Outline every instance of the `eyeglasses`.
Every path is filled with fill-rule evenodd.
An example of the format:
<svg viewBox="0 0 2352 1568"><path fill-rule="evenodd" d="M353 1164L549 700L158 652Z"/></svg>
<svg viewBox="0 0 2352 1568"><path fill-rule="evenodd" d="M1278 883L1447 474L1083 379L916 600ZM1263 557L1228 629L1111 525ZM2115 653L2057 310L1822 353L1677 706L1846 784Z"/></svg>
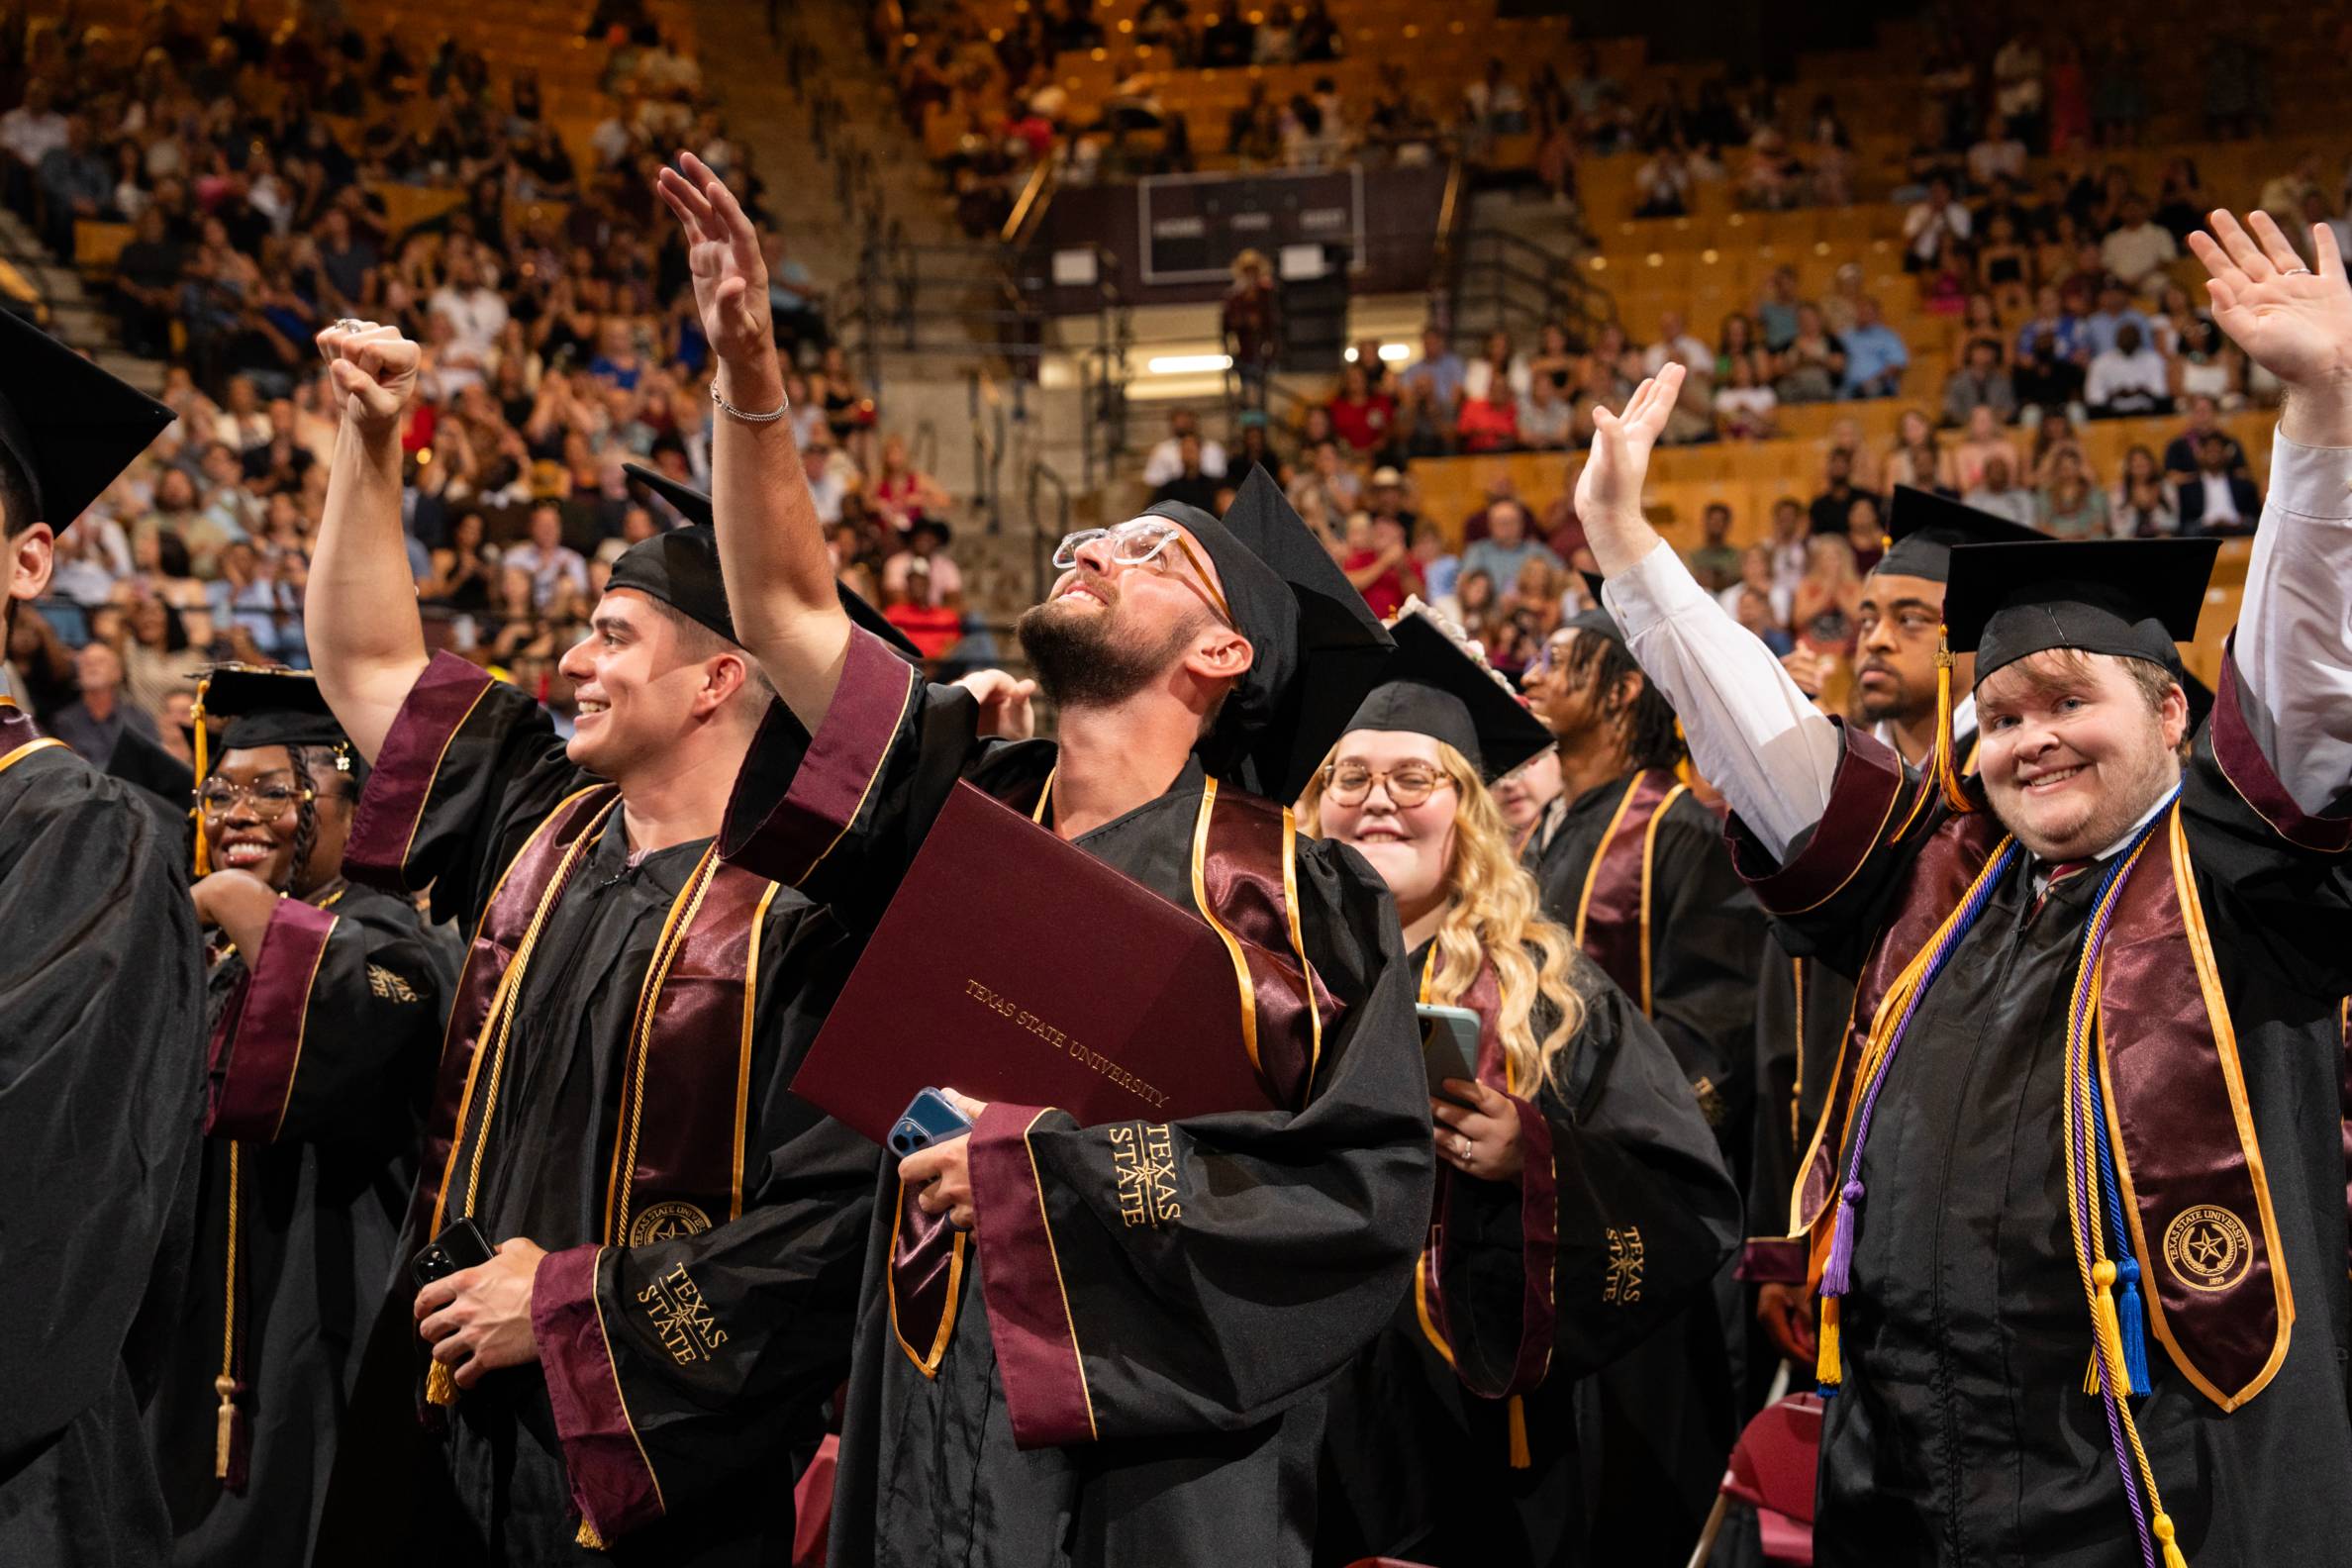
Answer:
<svg viewBox="0 0 2352 1568"><path fill-rule="evenodd" d="M1107 539L1111 542L1113 563L1129 568L1159 561L1172 543L1192 565L1200 586L1229 626L1234 623L1230 607L1206 565L1176 525L1161 519L1136 519L1113 527L1081 530L1062 537L1051 559L1055 569L1065 571L1077 566L1079 550L1098 540Z"/></svg>
<svg viewBox="0 0 2352 1568"><path fill-rule="evenodd" d="M1400 809L1411 809L1425 803L1437 789L1453 785L1454 780L1436 767L1423 762L1408 762L1396 768L1376 770L1359 763L1343 762L1331 765L1324 773L1323 794L1329 802L1346 808L1363 804L1375 782L1382 783L1392 803Z"/></svg>
<svg viewBox="0 0 2352 1568"><path fill-rule="evenodd" d="M196 793L197 804L207 816L226 818L242 803L249 804L256 819L265 823L279 821L301 804L316 799L316 792L288 782L264 782L244 786L216 776L206 781Z"/></svg>
<svg viewBox="0 0 2352 1568"><path fill-rule="evenodd" d="M1568 650L1574 643L1574 635L1558 635L1546 640L1535 653L1522 673L1522 684L1532 681L1564 666L1566 662Z"/></svg>

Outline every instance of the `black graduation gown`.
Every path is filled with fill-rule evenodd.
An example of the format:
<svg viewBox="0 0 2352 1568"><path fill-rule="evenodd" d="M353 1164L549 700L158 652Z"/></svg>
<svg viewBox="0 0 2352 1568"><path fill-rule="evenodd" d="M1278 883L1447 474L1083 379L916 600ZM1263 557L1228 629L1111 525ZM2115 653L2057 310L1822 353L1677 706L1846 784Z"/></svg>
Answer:
<svg viewBox="0 0 2352 1568"><path fill-rule="evenodd" d="M2091 1326L2068 1221L2062 1117L2066 1018L2098 875L2060 880L2037 913L2022 851L1919 1006L1882 1090L1865 1149L1849 1293L1839 1300L1843 1383L1825 1408L1814 1561L1839 1568L2034 1564L2036 1568L2110 1568L2141 1559L2101 1399L2084 1392ZM2152 1397L2131 1402L2182 1549L2198 1568L2282 1568L2343 1563L2352 1534L2352 1419L2347 1416L2346 1353L2352 1345L2339 1009L2352 969L2352 902L2343 855L2303 849L2248 803L2231 776L2262 798L2285 799L2240 727L2228 777L2214 763L2218 719L2201 734L2182 793L2183 825L2261 1146L2296 1312L2285 1364L2254 1399L2227 1415L2196 1391L2151 1339ZM1908 810L1863 813L1857 792L1900 760L1849 733L1827 813L1775 876L1771 857L1733 822L1734 847L1769 905L1836 892L1785 923L1828 963L1853 973L1902 902L1910 872L1945 812L1898 833ZM2308 841L2343 834L2343 823L2303 818L2288 827Z"/></svg>
<svg viewBox="0 0 2352 1568"><path fill-rule="evenodd" d="M1348 1011L1327 1030L1303 1111L1226 1114L1164 1127L1181 1218L1131 1226L1122 1215L1112 1139L1128 1126L1079 1127L1067 1114L992 1105L971 1136L978 1223L936 1378L927 1379L895 1341L887 1270L898 1200L895 1170L885 1170L867 1261L855 1366L844 1420L829 1560L836 1568L954 1562L976 1568L1307 1563L1314 1529L1316 1469L1327 1382L1387 1322L1406 1289L1427 1218L1433 1158L1410 980L1394 910L1378 877L1350 848L1301 839L1294 911L1318 976ZM1051 743L980 741L968 693L924 685L861 632L824 725L814 740L780 709L771 716L740 778L723 843L756 871L782 876L870 930L959 776L1025 811L1036 804L1056 753ZM1206 779L1196 758L1162 796L1073 842L1181 907L1191 907L1191 848ZM1033 1287L1058 1280L1052 1323L1077 1350L1042 1375L1017 1365L992 1323ZM1039 1421L1048 1440L1025 1442L1019 1426L1063 1398L1088 1417L1073 1432ZM1007 1117L1023 1179L999 1183L989 1165Z"/></svg>
<svg viewBox="0 0 2352 1568"><path fill-rule="evenodd" d="M10 1280L17 1307L0 1338L0 1563L59 1568L160 1564L169 1556L171 1527L139 1415L161 1373L161 1330L181 1291L182 1238L190 1220L203 1094L201 946L184 874L151 816L131 794L61 746L40 746L23 717L0 704L0 1187L9 1209L0 1225L0 1276Z"/></svg>
<svg viewBox="0 0 2352 1568"><path fill-rule="evenodd" d="M526 1236L550 1252L536 1278L533 1307L542 1364L495 1371L432 1418L438 1454L427 1455L423 1504L379 1490L401 1459L346 1442L317 1559L323 1568L348 1563L737 1565L783 1561L793 1541L792 1463L821 1436L822 1407L846 1373L858 1265L877 1154L870 1144L788 1094L789 1079L846 966L834 922L788 892L779 892L761 929L748 1069L741 1217L696 1233L599 1249L627 1045L649 960L674 901L710 843L702 839L632 857L617 808L551 909L516 1010L474 1216L490 1242ZM354 825L345 868L372 862L388 833L401 879L433 890L433 914L472 931L516 850L561 800L595 781L570 763L543 708L444 655L419 681L379 755ZM415 1330L407 1261L427 1239L413 1221L395 1248L400 1273L367 1359L398 1391L370 1400L363 1421L414 1432L425 1352ZM594 1548L580 1543L575 1490L588 1484L628 1491L657 1517ZM711 1355L676 1357L666 1336L680 1267L727 1337ZM563 1430L551 1400L549 1365L572 1387L619 1391L619 1420L609 1428ZM454 1155L450 1218L482 1128L477 1117ZM551 1312L586 1333L551 1334Z"/></svg>
<svg viewBox="0 0 2352 1568"><path fill-rule="evenodd" d="M1557 1568L1600 1561L1585 1550L1587 1511L1579 1424L1584 1380L1704 1295L1740 1236L1736 1186L1673 1057L1649 1021L1598 967L1576 953L1570 980L1585 1005L1585 1024L1567 1047L1566 1088L1550 1078L1520 1110L1549 1128L1549 1158L1532 1163L1519 1184L1481 1181L1448 1170L1439 1180L1444 1246L1462 1256L1437 1284L1453 1356L1476 1355L1487 1379L1530 1348L1541 1369L1520 1395L1529 1465L1512 1467L1509 1400L1473 1394L1424 1325L1422 1303L1411 1298L1338 1387L1327 1449L1319 1562L1336 1566L1379 1551L1441 1568ZM1528 1312L1527 1182L1548 1191L1557 1248L1549 1281L1537 1282L1550 1316Z"/></svg>
<svg viewBox="0 0 2352 1568"><path fill-rule="evenodd" d="M167 1378L147 1417L176 1530L175 1564L298 1564L307 1558L363 1341L394 1279L397 1234L415 1178L418 1115L441 1034L453 969L446 946L424 927L413 903L341 882L322 899L283 902L254 955L229 950L208 975L212 1087L186 1290L172 1327ZM216 1476L216 1433L225 1331L236 1335L244 1484L229 1491ZM237 1279L227 1273L235 1157Z"/></svg>
<svg viewBox="0 0 2352 1568"><path fill-rule="evenodd" d="M1736 1429L1733 1345L1746 1343L1738 1291L1725 1269L1713 1306L1697 1305L1599 1373L1589 1408L1588 1489L1597 1502L1591 1545L1595 1560L1636 1565L1682 1563L1704 1524ZM1753 1096L1756 966L1767 925L1722 848L1719 820L1687 791L1662 808L1652 845L1648 908L1651 1021L1678 1060L1733 1171L1745 1168ZM1555 803L1529 846L1529 863L1543 891L1545 914L1573 929L1585 882L1633 774Z"/></svg>

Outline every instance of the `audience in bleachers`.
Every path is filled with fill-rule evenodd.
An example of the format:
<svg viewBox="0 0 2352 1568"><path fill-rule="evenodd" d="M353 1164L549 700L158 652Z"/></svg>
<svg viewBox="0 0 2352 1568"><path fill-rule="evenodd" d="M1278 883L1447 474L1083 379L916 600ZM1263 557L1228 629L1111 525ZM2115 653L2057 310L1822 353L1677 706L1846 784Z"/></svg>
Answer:
<svg viewBox="0 0 2352 1568"><path fill-rule="evenodd" d="M649 173L677 146L698 149L765 225L749 150L733 138L682 35L636 0L606 0L577 61L539 68L549 31L578 21L568 8L518 12L425 50L415 28L379 33L304 11L268 30L235 12L224 26L159 6L134 31L0 19L0 183L7 201L64 260L79 257L132 351L169 361L163 395L180 419L61 542L53 597L21 618L10 657L37 707L77 709L64 731L101 744L128 723L145 729L185 698L193 669L224 658L306 664L300 601L337 423L311 338L344 316L391 322L426 345L421 397L408 419L410 557L438 638L544 694L563 713L569 693L557 670L621 546L669 521L621 471L635 461L708 488L710 366L675 227L653 209ZM778 338L806 367L790 386L842 571L941 654L959 639L961 597L947 537L952 502L878 426L874 402L828 341L821 284L767 234Z"/></svg>

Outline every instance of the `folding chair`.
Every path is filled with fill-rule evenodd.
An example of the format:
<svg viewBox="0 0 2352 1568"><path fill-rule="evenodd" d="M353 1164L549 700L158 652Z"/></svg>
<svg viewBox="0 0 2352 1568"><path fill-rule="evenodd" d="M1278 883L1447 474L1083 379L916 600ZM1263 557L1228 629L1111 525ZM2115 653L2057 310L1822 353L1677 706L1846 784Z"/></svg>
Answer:
<svg viewBox="0 0 2352 1568"><path fill-rule="evenodd" d="M1702 1568L1713 1552L1733 1500L1755 1508L1765 1562L1790 1568L1809 1568L1813 1560L1812 1527L1823 1402L1818 1396L1793 1395L1767 1406L1745 1427L1732 1450L1717 1498L1688 1566Z"/></svg>

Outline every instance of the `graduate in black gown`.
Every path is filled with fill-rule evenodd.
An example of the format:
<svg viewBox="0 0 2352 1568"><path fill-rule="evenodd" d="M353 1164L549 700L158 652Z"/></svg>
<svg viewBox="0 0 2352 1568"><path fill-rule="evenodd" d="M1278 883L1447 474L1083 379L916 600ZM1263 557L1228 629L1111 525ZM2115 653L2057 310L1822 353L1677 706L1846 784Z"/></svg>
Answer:
<svg viewBox="0 0 2352 1568"><path fill-rule="evenodd" d="M1823 1564L2332 1563L2352 1529L2352 1431L2343 1373L2352 1339L2342 1110L2341 994L2352 971L2352 653L2346 591L2352 570L2352 296L2331 245L2308 271L2268 217L2212 217L2218 236L2193 235L2223 329L2288 386L2263 517L2211 716L2181 762L2190 714L2174 643L2195 630L2216 544L2208 539L1972 545L1955 550L1944 618L1953 648L1975 650L1981 772L1917 774L1869 736L1819 718L1695 586L1638 516L1640 472L1681 378L1671 370L1604 427L1578 507L1643 667L1674 691L1700 760L1732 801L1741 866L1822 958L1856 975L1858 1026L1807 1156L1799 1198L1823 1298L1818 1375L1829 1386L1813 1545Z"/></svg>
<svg viewBox="0 0 2352 1568"><path fill-rule="evenodd" d="M1852 982L1807 953L1792 952L1776 931L1768 938L1759 972L1755 1126L1747 1174L1751 1237L1739 1272L1757 1290L1756 1315L1771 1349L1792 1361L1800 1387L1813 1366L1813 1305L1803 1248L1787 1242L1789 1199L1807 1137L1815 1125L1853 1003ZM1854 700L1859 718L1911 767L1932 767L1939 730L1937 654L1951 551L1959 543L2031 542L2047 536L1917 488L1897 486L1888 512L1888 550L1866 578L1859 615ZM1976 747L1972 654L1960 654L1953 669L1952 753L1963 776L1974 772ZM1760 1401L1770 1370L1750 1367L1750 1398Z"/></svg>
<svg viewBox="0 0 2352 1568"><path fill-rule="evenodd" d="M981 740L982 709L1006 714L1025 699L1006 679L986 699L924 683L838 614L824 539L792 441L753 229L718 179L690 155L659 186L689 237L701 313L720 362L713 461L717 523L736 624L785 703L754 743L729 813L726 851L870 930L958 780L968 780L1149 890L1250 938L1253 982L1297 1005L1258 1010L1254 1059L1272 1108L1153 1124L1084 1126L1050 1106L974 1105L975 1130L909 1156L882 1187L836 1479L832 1564L1305 1564L1310 1555L1327 1381L1390 1320L1426 1229L1432 1161L1408 964L1386 890L1353 851L1297 836L1285 811L1375 677L1389 639L1266 474L1253 473L1224 521L1176 503L1062 541L1055 594L1018 627L1042 691L1058 705L1058 742ZM1238 996L1231 1029L1189 1048L1247 1051Z"/></svg>
<svg viewBox="0 0 2352 1568"><path fill-rule="evenodd" d="M1320 1558L1336 1565L1377 1550L1444 1568L1540 1568L1589 1562L1577 1404L1579 1383L1706 1292L1740 1232L1737 1195L1711 1131L1657 1029L1541 910L1486 780L1551 751L1551 736L1499 678L1414 604L1391 627L1400 651L1312 785L1301 809L1305 829L1357 848L1395 895L1424 1001L1474 1010L1483 1024L1476 1081L1450 1081L1432 1105L1439 1187L1414 1294L1343 1383L1326 1448Z"/></svg>
<svg viewBox="0 0 2352 1568"><path fill-rule="evenodd" d="M182 859L156 814L36 727L13 703L0 698L0 1187L10 1207L0 1229L0 1276L10 1280L20 1306L0 1341L0 1563L120 1568L167 1561L172 1531L139 1418L161 1370L159 1324L177 1301L182 1234L190 1220L203 1086L201 951ZM48 588L54 539L171 420L171 413L16 318L0 311L0 531L8 546L7 621Z"/></svg>
<svg viewBox="0 0 2352 1568"><path fill-rule="evenodd" d="M1683 781L1684 749L1671 706L1633 663L1614 619L1598 607L1572 619L1554 636L1524 683L1532 708L1556 735L1564 791L1538 822L1525 851L1543 894L1545 910L1642 1010L1672 1048L1731 1169L1745 1169L1752 1117L1757 962L1767 933L1764 915L1732 869L1715 816ZM1747 1344L1743 1297L1727 1265L1713 1302L1697 1305L1598 1375L1591 1399L1588 1487L1595 1501L1590 1548L1597 1559L1635 1565L1680 1563L1701 1531L1736 1430L1734 1349Z"/></svg>
<svg viewBox="0 0 2352 1568"><path fill-rule="evenodd" d="M210 1041L205 1144L185 1292L172 1326L166 1376L147 1418L175 1525L174 1563L234 1565L306 1561L363 1343L394 1279L397 1234L415 1177L419 1118L441 1037L455 963L411 903L345 880L343 850L364 768L307 673L224 666L206 677L197 708L210 774L195 790L208 870L191 891L215 952L207 983Z"/></svg>
<svg viewBox="0 0 2352 1568"><path fill-rule="evenodd" d="M771 1564L792 1549L792 1467L819 1440L826 1402L843 1378L876 1154L872 1146L788 1094L788 1081L845 962L837 924L796 894L720 862L714 843L729 789L769 695L733 636L710 530L681 527L637 543L617 561L587 637L563 656L580 711L568 742L539 703L450 655L427 659L399 537L398 413L413 383L419 349L388 329L337 326L321 337L345 413L306 608L320 686L371 771L349 830L345 873L396 892L431 887L433 911L472 935L427 1112L421 1177L395 1252L403 1261L457 1221L470 1218L497 1256L422 1288L404 1277L377 1328L323 1523L318 1562ZM384 1441L403 1434L426 1441L422 1465Z"/></svg>

